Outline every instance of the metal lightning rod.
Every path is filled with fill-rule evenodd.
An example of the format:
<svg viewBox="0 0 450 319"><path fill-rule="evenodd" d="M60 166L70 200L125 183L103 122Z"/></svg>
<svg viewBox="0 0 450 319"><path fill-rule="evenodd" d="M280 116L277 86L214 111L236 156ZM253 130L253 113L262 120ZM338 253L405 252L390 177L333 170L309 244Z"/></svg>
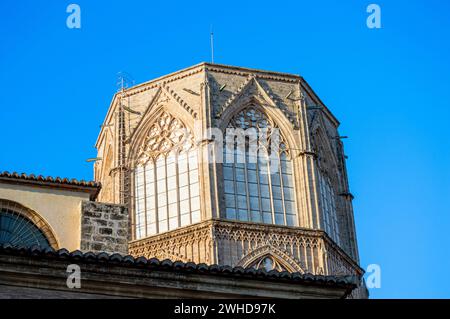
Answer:
<svg viewBox="0 0 450 319"><path fill-rule="evenodd" d="M211 63L214 63L214 37L213 26L211 25L210 39L211 51Z"/></svg>

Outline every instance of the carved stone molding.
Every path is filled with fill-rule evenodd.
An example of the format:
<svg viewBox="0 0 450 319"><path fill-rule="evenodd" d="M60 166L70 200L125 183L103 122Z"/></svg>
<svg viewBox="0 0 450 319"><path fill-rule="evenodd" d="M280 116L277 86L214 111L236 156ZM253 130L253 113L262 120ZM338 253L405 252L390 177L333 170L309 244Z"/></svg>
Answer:
<svg viewBox="0 0 450 319"><path fill-rule="evenodd" d="M259 224L220 220L209 220L204 222L143 239L131 242L129 246L129 251L132 256L156 257L160 259L166 259L199 262L210 264L219 260L221 264L246 267L251 266L252 262L269 254L275 257L289 272L297 272L330 275L351 275L362 276L363 270L335 244L328 237L323 231L304 229L293 227ZM238 259L229 259L233 255ZM293 256L293 252L298 256Z"/></svg>
<svg viewBox="0 0 450 319"><path fill-rule="evenodd" d="M280 109L282 112L293 126L297 125L295 117L280 103L276 103L276 99L273 93L269 89L265 89L258 80L259 75L257 76L253 74L247 76L246 80L241 84L225 103L224 105L220 106L215 115L216 118L221 118L225 110L233 106L237 110L243 107L251 101L254 100L258 104Z"/></svg>
<svg viewBox="0 0 450 319"><path fill-rule="evenodd" d="M290 83L298 83L302 77L291 74L285 74L277 72L271 72L259 70L241 68L226 66L221 67L220 65L210 65L206 64L206 70L212 72L222 73L227 74L243 76L248 76L255 73L258 73L258 77L263 78L267 80L280 81Z"/></svg>
<svg viewBox="0 0 450 319"><path fill-rule="evenodd" d="M136 86L126 91L125 96L126 97L132 96L157 87L161 85L164 85L193 75L201 72L205 69L201 66L196 66L183 70L177 72L155 80L145 83Z"/></svg>
<svg viewBox="0 0 450 319"><path fill-rule="evenodd" d="M301 266L301 262L295 259L295 257L291 256L287 253L269 244L267 245L261 246L253 250L241 259L237 265L244 268L248 268L257 261L262 258L266 256L271 256L275 258L281 265L284 269L290 272L296 272L305 273L304 269L305 268Z"/></svg>
<svg viewBox="0 0 450 319"><path fill-rule="evenodd" d="M165 85L163 85L164 90L175 100L188 112L192 115L194 119L198 119L198 115L196 111L183 100L179 94L177 94L177 92Z"/></svg>

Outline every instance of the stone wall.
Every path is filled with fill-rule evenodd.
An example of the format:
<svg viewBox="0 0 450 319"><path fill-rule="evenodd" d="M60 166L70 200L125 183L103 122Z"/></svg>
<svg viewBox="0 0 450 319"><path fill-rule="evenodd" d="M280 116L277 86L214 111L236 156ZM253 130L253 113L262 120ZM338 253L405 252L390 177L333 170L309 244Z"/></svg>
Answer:
<svg viewBox="0 0 450 319"><path fill-rule="evenodd" d="M102 203L98 202L82 201L81 239L80 248L83 251L115 253L128 254L129 226L129 219L128 210L125 206L121 205Z"/></svg>
<svg viewBox="0 0 450 319"><path fill-rule="evenodd" d="M341 248L358 263L358 256L350 192L348 185L342 142L335 137L340 135L337 130L339 123L301 76L274 72L203 63L145 83L126 91L126 96L130 107L146 116L129 118L130 112L125 112L125 121L131 120L131 125L126 129L126 136L130 137L126 147L126 157L130 162L126 164L132 173L134 169L132 158L139 154L143 136L156 119L156 113L162 109L173 115L186 126L195 128L192 132L196 140L202 141L199 153L210 146L201 134L209 127L218 127L224 130L228 126L230 118L252 103L261 106L267 115L281 130L287 146L291 151L299 227L317 230L325 230L325 211L322 206L318 175L322 171L330 177L335 194L340 236L339 241ZM211 166L206 159L199 161L199 177L201 188L201 210L202 222L214 218L225 218L224 213L226 209L222 168L219 162ZM97 156L106 160L110 158L119 159L118 148L120 138L117 115L118 96L115 96L103 126L112 128L102 129L96 146L98 150ZM99 196L100 200L119 202L120 189L124 187L125 181L120 170L111 171L111 167L118 167L120 163L115 162L110 166L103 161L95 163L95 179L104 185ZM193 245L190 254L194 260L208 258L213 255L210 248L201 248L210 244L202 242L200 247ZM131 191L128 196L134 198L133 176L131 173L127 189ZM307 260L307 268L324 268L313 260ZM298 259L307 254L303 251L292 252ZM229 257L236 263L239 255ZM131 215L135 214L135 207L130 206ZM160 246L161 254L165 254L165 246ZM231 243L239 248L240 241ZM109 187L112 176L114 186ZM203 124L196 127L196 120ZM164 234L154 238L166 238ZM226 255L229 247L224 247ZM310 110L307 106L316 106Z"/></svg>

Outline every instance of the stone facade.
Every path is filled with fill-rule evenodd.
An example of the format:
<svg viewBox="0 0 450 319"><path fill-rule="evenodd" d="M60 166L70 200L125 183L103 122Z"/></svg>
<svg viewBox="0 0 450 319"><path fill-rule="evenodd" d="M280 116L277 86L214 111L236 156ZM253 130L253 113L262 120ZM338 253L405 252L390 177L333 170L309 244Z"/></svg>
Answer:
<svg viewBox="0 0 450 319"><path fill-rule="evenodd" d="M95 165L95 180L106 186L100 192L98 200L119 204L125 204L130 208L131 234L130 253L136 256L142 255L162 258L228 265L253 266L266 256L271 256L279 262L283 269L320 274L349 274L361 277L364 271L360 268L352 203L353 197L349 190L343 147L338 130L339 122L302 77L296 75L203 63L125 90L115 95L107 114L96 144L100 160ZM227 221L223 179L223 165L213 156L208 157L202 156L216 147L215 141L207 135L207 130L213 127L225 131L231 118L249 104L255 105L279 127L288 148L294 171L295 201L298 227L266 225ZM201 222L136 241L136 218L134 174L138 157L149 129L162 112L173 115L191 131L198 146L201 208ZM326 227L326 208L321 198L323 194L319 180L325 175L335 196L339 237L331 240L331 234L324 234Z"/></svg>
<svg viewBox="0 0 450 319"><path fill-rule="evenodd" d="M82 204L81 245L80 250L88 252L103 252L128 254L128 243L130 234L129 227L129 218L127 206L110 204L97 202L85 201Z"/></svg>

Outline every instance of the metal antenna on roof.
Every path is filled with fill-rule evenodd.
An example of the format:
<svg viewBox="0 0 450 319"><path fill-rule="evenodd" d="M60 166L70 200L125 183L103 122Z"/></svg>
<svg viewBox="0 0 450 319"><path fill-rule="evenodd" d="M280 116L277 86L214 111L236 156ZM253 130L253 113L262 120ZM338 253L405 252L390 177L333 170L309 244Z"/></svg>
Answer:
<svg viewBox="0 0 450 319"><path fill-rule="evenodd" d="M211 53L211 63L214 63L214 37L213 26L211 25L210 37Z"/></svg>
<svg viewBox="0 0 450 319"><path fill-rule="evenodd" d="M134 86L135 82L130 74L122 71L118 73L118 77L117 84L119 93L120 92L122 92L131 87Z"/></svg>

